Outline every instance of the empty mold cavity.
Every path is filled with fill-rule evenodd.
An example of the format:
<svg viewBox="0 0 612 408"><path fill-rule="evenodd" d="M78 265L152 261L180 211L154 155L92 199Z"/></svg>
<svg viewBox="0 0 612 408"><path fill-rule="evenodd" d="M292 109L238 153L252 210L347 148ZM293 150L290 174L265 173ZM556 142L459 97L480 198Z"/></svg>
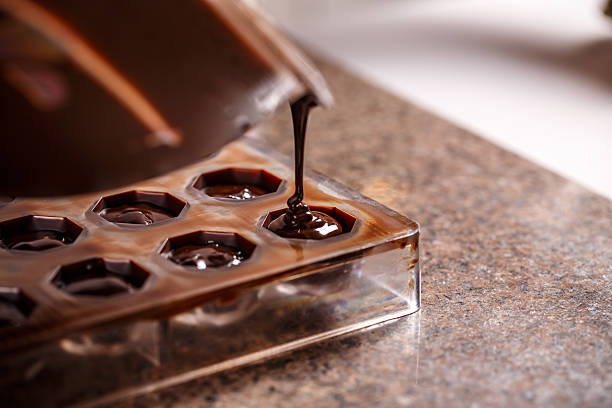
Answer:
<svg viewBox="0 0 612 408"><path fill-rule="evenodd" d="M180 199L168 193L132 190L125 192L103 197L97 202L92 211L108 221L117 224L149 225L177 217L185 207L186 203Z"/></svg>
<svg viewBox="0 0 612 408"><path fill-rule="evenodd" d="M84 229L66 217L31 215L25 216L5 221L0 223L0 246L10 250L33 251L40 251L72 244L82 232Z"/></svg>
<svg viewBox="0 0 612 408"><path fill-rule="evenodd" d="M26 295L18 288L6 287L0 287L0 328L22 325L28 318L31 314L35 307L35 302Z"/></svg>
<svg viewBox="0 0 612 408"><path fill-rule="evenodd" d="M151 274L132 261L128 260L115 260L99 258L92 258L87 260L67 265L61 266L51 280L52 284L62 291L75 296L108 297L135 292L141 289Z"/></svg>
<svg viewBox="0 0 612 408"><path fill-rule="evenodd" d="M356 218L349 214L335 207L309 206L309 210L315 214L320 213L330 217L340 225L341 229L340 233L331 234L327 236L323 230L328 226L324 222L316 234L308 234L307 228L288 228L282 232L273 230L269 227L272 222L284 216L288 209L286 208L273 211L267 214L263 222L262 226L279 236L284 238L301 239L314 239L321 240L335 236L342 235L351 232L356 222Z"/></svg>
<svg viewBox="0 0 612 408"><path fill-rule="evenodd" d="M193 185L193 187L204 192L207 195L218 199L237 200L247 200L259 197L268 194L276 192L283 180L264 170L235 168L227 168L220 170L204 173L197 178Z"/></svg>
<svg viewBox="0 0 612 408"><path fill-rule="evenodd" d="M186 267L192 268L198 270L205 270L211 268L232 267L240 264L248 259L252 254L256 246L255 244L236 233L201 231L194 232L170 238L164 244L160 252L164 256L174 263Z"/></svg>

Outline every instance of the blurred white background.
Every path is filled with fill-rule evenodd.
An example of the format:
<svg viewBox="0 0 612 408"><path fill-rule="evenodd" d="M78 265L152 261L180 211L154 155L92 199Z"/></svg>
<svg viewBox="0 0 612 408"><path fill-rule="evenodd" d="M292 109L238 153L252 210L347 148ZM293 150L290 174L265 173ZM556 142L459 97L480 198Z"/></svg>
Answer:
<svg viewBox="0 0 612 408"><path fill-rule="evenodd" d="M390 91L416 103L488 139L611 198L612 194L612 20L602 16L603 0L295 0L259 0L284 29L308 48L325 56Z"/></svg>

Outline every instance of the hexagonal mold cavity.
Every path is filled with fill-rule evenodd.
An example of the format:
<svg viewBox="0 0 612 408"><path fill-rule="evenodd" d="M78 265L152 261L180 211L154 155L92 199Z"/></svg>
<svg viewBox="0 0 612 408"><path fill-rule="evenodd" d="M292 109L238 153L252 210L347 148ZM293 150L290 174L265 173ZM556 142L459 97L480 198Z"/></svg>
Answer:
<svg viewBox="0 0 612 408"><path fill-rule="evenodd" d="M91 258L75 263L61 266L51 279L52 284L62 291L74 296L101 297L109 297L136 292L141 289L151 274L132 261L97 258Z"/></svg>
<svg viewBox="0 0 612 408"><path fill-rule="evenodd" d="M201 174L193 184L193 187L204 192L208 196L218 199L225 200L237 201L254 199L262 196L276 192L283 180L264 170L258 169L227 168L220 170L214 171Z"/></svg>
<svg viewBox="0 0 612 408"><path fill-rule="evenodd" d="M178 217L186 205L186 202L166 192L159 192L132 190L123 193L102 197L93 208L92 211L108 221L120 225L150 225Z"/></svg>
<svg viewBox="0 0 612 408"><path fill-rule="evenodd" d="M33 215L29 215L5 221L0 223L0 247L11 250L32 251L40 251L72 244L82 232L83 228L66 217Z"/></svg>
<svg viewBox="0 0 612 408"><path fill-rule="evenodd" d="M35 302L22 292L20 289L11 287L0 287L0 328L22 325L29 317L36 306Z"/></svg>
<svg viewBox="0 0 612 408"><path fill-rule="evenodd" d="M290 237L285 237L269 229L269 225L275 220L286 212L287 208L276 210L268 213L263 222L262 226L279 236L283 238L290 239L313 240L322 240L345 234L351 232L356 222L356 218L342 210L335 207L309 206L310 211L314 211L323 213L329 216L338 222L342 228L342 233L326 237L324 236L320 238Z"/></svg>
<svg viewBox="0 0 612 408"><path fill-rule="evenodd" d="M236 266L249 259L255 249L256 245L247 239L236 233L224 232L196 231L191 233L169 238L161 248L160 253L175 264L191 269L200 271L211 268L219 268Z"/></svg>

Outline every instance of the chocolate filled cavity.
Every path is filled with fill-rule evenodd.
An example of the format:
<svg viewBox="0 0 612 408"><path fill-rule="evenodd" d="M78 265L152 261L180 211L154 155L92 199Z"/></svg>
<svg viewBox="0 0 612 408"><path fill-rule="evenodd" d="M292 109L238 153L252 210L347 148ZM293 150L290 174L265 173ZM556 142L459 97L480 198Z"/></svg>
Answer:
<svg viewBox="0 0 612 408"><path fill-rule="evenodd" d="M283 180L262 169L234 168L227 168L201 174L194 182L193 187L203 192L207 195L215 198L235 200L248 200L252 199L276 192Z"/></svg>
<svg viewBox="0 0 612 408"><path fill-rule="evenodd" d="M203 245L187 245L171 250L168 255L168 258L175 263L184 266L194 266L199 270L203 270L210 268L229 267L239 265L247 257L243 251L239 249L214 242L211 241Z"/></svg>
<svg viewBox="0 0 612 408"><path fill-rule="evenodd" d="M133 190L125 192L103 197L95 205L92 210L96 214L108 221L117 224L142 225L148 226L154 224L178 217L182 211L187 206L186 202L166 192L161 192Z"/></svg>
<svg viewBox="0 0 612 408"><path fill-rule="evenodd" d="M84 229L65 217L57 217L30 215L19 218L10 220L0 223L0 247L10 250L21 251L42 251L72 244Z"/></svg>
<svg viewBox="0 0 612 408"><path fill-rule="evenodd" d="M139 266L130 261L118 260L108 260L100 258L93 258L61 267L52 279L52 283L59 289L66 293L75 296L108 297L135 292L141 289L150 274Z"/></svg>
<svg viewBox="0 0 612 408"><path fill-rule="evenodd" d="M301 202L293 211L287 208L270 212L264 220L262 226L267 229L284 238L315 240L322 240L343 234L346 234L352 231L356 222L356 218L342 210L335 207L309 206Z"/></svg>
<svg viewBox="0 0 612 408"><path fill-rule="evenodd" d="M71 244L74 240L66 233L50 230L42 230L15 235L6 239L3 243L8 249L15 250L40 251L63 246Z"/></svg>
<svg viewBox="0 0 612 408"><path fill-rule="evenodd" d="M319 211L311 211L307 206L303 205L302 210L298 212L288 210L269 223L268 229L280 236L286 238L293 238L319 240L329 238L343 233L342 225L339 222L329 215Z"/></svg>
<svg viewBox="0 0 612 408"><path fill-rule="evenodd" d="M176 264L188 268L193 268L199 271L206 270L212 268L225 268L237 266L249 259L256 247L254 243L239 234L230 232L204 231L197 231L169 238L159 252L166 258Z"/></svg>

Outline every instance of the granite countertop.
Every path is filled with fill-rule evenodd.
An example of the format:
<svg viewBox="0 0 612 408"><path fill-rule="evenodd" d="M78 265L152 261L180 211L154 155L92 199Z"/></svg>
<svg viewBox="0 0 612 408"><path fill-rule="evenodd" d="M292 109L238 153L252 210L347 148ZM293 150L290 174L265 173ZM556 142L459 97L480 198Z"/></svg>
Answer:
<svg viewBox="0 0 612 408"><path fill-rule="evenodd" d="M314 111L311 119L306 164L421 222L422 311L378 328L304 349L254 366L231 371L116 404L123 407L234 407L311 406L315 407L376 406L519 406L523 407L612 406L612 332L611 328L612 272L612 202L406 102L377 89L322 61L319 65L336 95L335 109ZM283 152L293 152L288 108L258 133Z"/></svg>

